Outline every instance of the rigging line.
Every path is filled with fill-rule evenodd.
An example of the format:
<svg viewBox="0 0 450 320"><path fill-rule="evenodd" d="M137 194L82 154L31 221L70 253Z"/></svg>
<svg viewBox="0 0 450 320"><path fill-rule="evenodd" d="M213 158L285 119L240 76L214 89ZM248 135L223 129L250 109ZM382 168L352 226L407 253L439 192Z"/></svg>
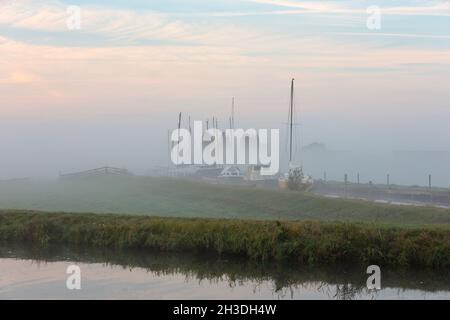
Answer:
<svg viewBox="0 0 450 320"><path fill-rule="evenodd" d="M297 150L298 145L297 147L298 140L297 142L298 136L298 134L296 129L292 125L293 137L294 151L292 156L294 163L295 161L298 149ZM292 93L292 114L293 122L297 122L298 121L297 116L296 107L295 90L293 90Z"/></svg>
<svg viewBox="0 0 450 320"><path fill-rule="evenodd" d="M288 107L287 110L287 122L284 124L286 125L285 130L284 144L285 146L285 153L288 153L288 148L289 140L288 142L289 136L289 129L290 115L290 111ZM285 104L289 106L289 96L285 96Z"/></svg>
<svg viewBox="0 0 450 320"><path fill-rule="evenodd" d="M288 107L287 115L287 119L285 131L285 140L284 138L285 146L285 152L288 153L289 151L289 131L290 115L290 111ZM289 106L289 103L286 104Z"/></svg>

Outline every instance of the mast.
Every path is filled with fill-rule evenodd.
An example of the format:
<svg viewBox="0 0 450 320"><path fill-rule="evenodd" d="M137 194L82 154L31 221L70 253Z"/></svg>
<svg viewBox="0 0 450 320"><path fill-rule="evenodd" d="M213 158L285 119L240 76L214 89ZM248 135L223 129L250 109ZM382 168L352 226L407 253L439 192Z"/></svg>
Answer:
<svg viewBox="0 0 450 320"><path fill-rule="evenodd" d="M171 148L172 144L171 137L171 131L172 130L168 129L167 136L168 148L168 152L167 157L168 155L167 162L167 174L170 175L171 159Z"/></svg>
<svg viewBox="0 0 450 320"><path fill-rule="evenodd" d="M177 164L178 166L179 150L180 137L180 133L181 123L182 114L180 111L178 119L178 136L177 153Z"/></svg>
<svg viewBox="0 0 450 320"><path fill-rule="evenodd" d="M235 99L233 96L232 101L232 108L231 121L232 129L234 129L235 128L234 123L234 115L235 103Z"/></svg>
<svg viewBox="0 0 450 320"><path fill-rule="evenodd" d="M293 128L293 115L294 91L294 78L292 78L291 83L290 103L290 162L292 162L292 146Z"/></svg>

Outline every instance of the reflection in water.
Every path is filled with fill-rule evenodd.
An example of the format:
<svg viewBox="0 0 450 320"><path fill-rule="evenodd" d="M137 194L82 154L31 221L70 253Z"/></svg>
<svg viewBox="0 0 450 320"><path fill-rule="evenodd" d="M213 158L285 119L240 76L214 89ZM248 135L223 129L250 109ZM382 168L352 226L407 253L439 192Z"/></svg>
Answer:
<svg viewBox="0 0 450 320"><path fill-rule="evenodd" d="M382 268L382 291L367 290L365 267L311 268L301 268L293 264L273 263L258 263L243 259L195 254L169 253L129 250L89 249L58 247L39 248L27 246L3 245L0 249L0 298L140 298L163 299L328 299L398 299L411 298L415 299L432 298L450 299L450 282L449 271L433 272L406 270L389 271ZM65 268L73 262L80 264L83 274L83 289L77 293L65 289Z"/></svg>

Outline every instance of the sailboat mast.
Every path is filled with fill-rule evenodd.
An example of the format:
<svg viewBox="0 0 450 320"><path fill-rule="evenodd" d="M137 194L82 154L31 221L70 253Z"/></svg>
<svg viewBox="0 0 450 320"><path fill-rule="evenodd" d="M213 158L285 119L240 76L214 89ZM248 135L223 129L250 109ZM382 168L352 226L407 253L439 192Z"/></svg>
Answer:
<svg viewBox="0 0 450 320"><path fill-rule="evenodd" d="M235 99L233 96L232 101L232 110L231 119L232 129L234 129L235 128L234 123L234 115L235 103Z"/></svg>
<svg viewBox="0 0 450 320"><path fill-rule="evenodd" d="M293 142L292 144L293 132L293 106L294 100L293 102L294 96L294 77L291 81L291 85L290 102L290 162L292 162L292 150Z"/></svg>
<svg viewBox="0 0 450 320"><path fill-rule="evenodd" d="M180 111L178 119L178 136L177 153L177 164L178 166L179 151L179 147L180 135L181 121L182 117L182 113Z"/></svg>

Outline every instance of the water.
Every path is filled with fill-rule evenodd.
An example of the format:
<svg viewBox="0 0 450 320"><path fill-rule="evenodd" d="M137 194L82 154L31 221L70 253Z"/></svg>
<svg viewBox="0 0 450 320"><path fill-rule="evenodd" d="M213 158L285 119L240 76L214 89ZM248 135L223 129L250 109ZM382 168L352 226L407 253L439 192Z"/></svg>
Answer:
<svg viewBox="0 0 450 320"><path fill-rule="evenodd" d="M408 270L382 270L382 289L377 291L367 289L365 269L344 267L334 268L302 268L287 264L274 263L264 264L251 262L240 259L190 254L166 254L151 252L99 250L84 250L61 247L55 247L44 249L10 245L0 247L0 299L445 299L450 300L450 276L448 272L423 272ZM81 268L81 290L67 290L66 285L67 276L66 268L74 263Z"/></svg>

